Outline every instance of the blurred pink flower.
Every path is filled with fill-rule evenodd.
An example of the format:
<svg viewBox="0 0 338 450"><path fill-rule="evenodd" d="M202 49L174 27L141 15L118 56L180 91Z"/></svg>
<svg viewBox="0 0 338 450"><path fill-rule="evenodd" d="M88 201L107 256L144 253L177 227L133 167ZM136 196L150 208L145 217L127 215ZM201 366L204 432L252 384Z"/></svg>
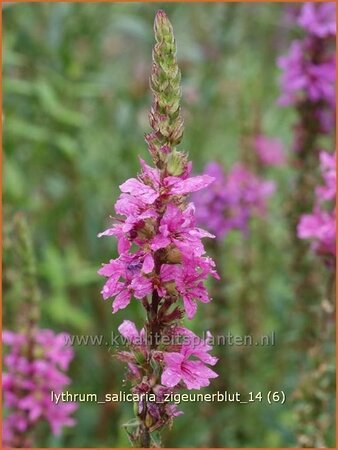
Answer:
<svg viewBox="0 0 338 450"><path fill-rule="evenodd" d="M325 134L333 131L335 124L336 96L335 90L336 70L335 45L336 25L335 2L308 2L303 4L293 21L306 32L305 37L293 41L287 54L279 58L277 62L282 71L280 79L281 93L278 103L283 106L293 105L297 108L301 119L296 128L295 151L299 151L304 148L305 142L303 138L309 127L317 134Z"/></svg>
<svg viewBox="0 0 338 450"><path fill-rule="evenodd" d="M230 230L239 230L243 233L247 233L250 219L255 213L264 214L266 210L266 205L267 199L274 193L275 186L272 181L263 180L248 170L243 164L239 163L235 164L227 174L217 162L211 162L205 167L204 172L215 178L215 182L207 189L198 195L192 196L196 206L196 218L199 224L205 227L219 239L222 239Z"/></svg>
<svg viewBox="0 0 338 450"><path fill-rule="evenodd" d="M285 163L285 159L282 142L278 139L269 137L264 135L257 135L254 141L255 149L260 160L263 165L270 166L280 166Z"/></svg>
<svg viewBox="0 0 338 450"><path fill-rule="evenodd" d="M311 52L312 41L308 40L297 40L292 42L290 49L288 54L283 56L278 59L278 66L283 70L280 80L282 92L279 103L284 106L296 103L306 97L312 102L324 101L330 104L335 104L335 75L336 67L335 58L331 57L321 62L314 62L308 56Z"/></svg>
<svg viewBox="0 0 338 450"><path fill-rule="evenodd" d="M297 232L300 239L308 239L312 241L312 248L317 254L327 256L336 256L336 218L335 207L336 185L336 154L330 154L326 152L321 152L320 157L322 174L324 179L324 186L319 186L316 190L316 199L314 208L312 213L302 215L298 226Z"/></svg>
<svg viewBox="0 0 338 450"><path fill-rule="evenodd" d="M313 241L313 248L316 253L321 254L329 254L336 255L336 248L335 241L336 237L335 214L320 210L317 208L310 214L304 214L301 218L298 227L298 237L301 239L308 239Z"/></svg>
<svg viewBox="0 0 338 450"><path fill-rule="evenodd" d="M73 358L73 350L66 346L67 334L55 334L52 330L46 329L36 330L33 338L33 355L27 355L27 336L23 333L16 333L4 330L3 335L3 344L9 347L9 351L4 358L3 388L4 396L4 404L9 412L3 423L3 442L4 446L16 447L22 445L21 435L26 429L30 429L41 420L46 420L49 424L53 434L59 434L64 426L74 426L75 420L70 416L77 408L76 403L66 402L54 403L51 399L51 390L57 394L61 393L70 382L69 377L64 373L68 368L69 364ZM27 446L31 445L27 439Z"/></svg>
<svg viewBox="0 0 338 450"><path fill-rule="evenodd" d="M319 199L324 201L327 200L335 200L336 190L336 153L332 154L322 151L320 154L320 162L322 174L324 181L324 185L317 188L316 192Z"/></svg>
<svg viewBox="0 0 338 450"><path fill-rule="evenodd" d="M303 6L300 12L298 20L298 24L308 32L321 38L324 38L328 36L334 36L336 33L336 6L335 2L324 2L318 3L307 2Z"/></svg>

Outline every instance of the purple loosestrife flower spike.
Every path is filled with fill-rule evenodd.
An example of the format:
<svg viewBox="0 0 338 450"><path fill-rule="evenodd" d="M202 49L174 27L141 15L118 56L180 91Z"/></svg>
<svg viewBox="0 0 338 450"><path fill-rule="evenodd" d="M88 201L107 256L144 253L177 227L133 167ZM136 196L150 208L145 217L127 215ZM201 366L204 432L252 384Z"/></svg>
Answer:
<svg viewBox="0 0 338 450"><path fill-rule="evenodd" d="M53 435L59 435L65 426L74 426L75 420L70 416L78 408L75 403L64 402L56 403L51 400L51 391L59 395L70 382L66 372L73 357L73 349L65 348L66 340L66 334L56 334L50 329L39 329L38 324L40 313L40 293L38 288L35 257L27 223L23 215L17 214L14 220L16 232L16 240L17 252L20 259L20 276L22 280L22 307L19 314L19 332L4 330L2 336L3 343L6 347L4 359L4 367L2 383L6 413L3 423L3 447L34 447L35 430L41 422L47 422Z"/></svg>
<svg viewBox="0 0 338 450"><path fill-rule="evenodd" d="M4 368L2 385L4 394L4 403L7 413L3 423L3 446L8 447L34 447L34 431L41 422L47 422L53 435L60 435L64 426L74 426L75 422L71 415L77 408L77 404L72 402L51 402L51 391L58 395L68 387L70 380L66 373L73 356L73 349L65 348L66 334L56 334L50 329L36 329L28 341L26 332L16 333L4 330L2 338L4 345L10 347L4 358Z"/></svg>
<svg viewBox="0 0 338 450"><path fill-rule="evenodd" d="M132 393L139 396L135 401L136 420L126 425L126 430L134 446L147 447L158 444L154 437L163 427L172 423L174 417L180 414L176 407L165 399L166 394L183 389L199 389L208 385L217 375L210 367L218 361L208 353L212 349L209 344L181 326L181 321L185 316L191 320L195 314L199 303L208 303L210 299L204 283L209 275L218 278L213 260L206 256L202 238L214 236L196 226L194 203L188 203L188 195L207 187L215 178L205 174L190 178L191 166L185 154L176 150L175 146L180 142L183 132L183 124L180 112L180 75L175 56L176 50L172 27L164 12L160 11L156 14L155 27L156 44L153 53L153 68L150 82L153 93L153 101L150 116L150 123L153 131L145 137L155 166L151 167L141 160L141 171L138 177L127 180L120 186L121 194L115 205L115 211L121 218L99 236L115 236L118 241L118 258L103 265L98 273L107 279L101 293L104 299L113 298L113 313L126 308L130 302L138 302L144 307L146 319L140 332L131 321L125 319L119 328L120 333L127 341L127 351L118 352L117 357L128 365L128 377L132 385Z"/></svg>
<svg viewBox="0 0 338 450"><path fill-rule="evenodd" d="M279 65L282 70L280 104L285 106L292 105L297 113L297 121L294 127L294 150L291 161L296 170L292 193L287 206L292 237L292 261L291 270L298 313L301 318L299 322L297 347L301 350L302 357L306 353L306 371L301 374L297 389L294 394L295 404L295 422L298 447L330 447L329 432L335 425L329 413L325 412L334 392L334 353L332 344L334 340L334 270L330 270L327 281L322 284L319 259L307 257L308 243L303 239L309 239L315 252L333 269L335 265L335 221L333 184L335 176L335 157L323 151L323 146L328 144L331 149L330 139L334 140L336 105L335 80L336 63L335 52L336 18L336 2L307 2L302 5L295 17L299 28L299 38L292 42L288 53L279 59ZM325 185L316 189L318 182L317 175L320 161ZM325 298L320 302L325 283Z"/></svg>

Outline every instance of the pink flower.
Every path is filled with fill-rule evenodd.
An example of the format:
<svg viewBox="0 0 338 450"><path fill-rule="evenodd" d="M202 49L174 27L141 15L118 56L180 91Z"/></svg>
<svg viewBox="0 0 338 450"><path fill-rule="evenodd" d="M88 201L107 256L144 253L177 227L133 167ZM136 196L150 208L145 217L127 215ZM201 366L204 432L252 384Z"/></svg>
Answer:
<svg viewBox="0 0 338 450"><path fill-rule="evenodd" d="M259 158L262 164L268 166L280 166L285 163L285 159L283 151L283 147L281 141L275 138L270 138L266 136L262 135L257 135L254 142L256 151Z"/></svg>
<svg viewBox="0 0 338 450"><path fill-rule="evenodd" d="M241 163L234 164L234 165L229 173L227 183L227 189L229 193L234 199L241 200L246 207L251 207L260 213L264 213L266 206L266 199L272 195L275 189L275 185L274 182L261 179L251 172Z"/></svg>
<svg viewBox="0 0 338 450"><path fill-rule="evenodd" d="M64 373L73 357L73 352L71 348L66 347L67 334L55 334L51 329L37 330L33 337L33 345L34 351L33 355L27 355L27 337L24 333L3 332L3 343L9 346L9 352L4 359L3 389L4 393L4 404L8 411L8 415L4 421L4 431L3 442L5 446L13 446L22 445L20 434L27 429L32 429L40 420L46 420L49 424L53 434L59 434L64 426L74 426L75 420L70 416L77 408L77 404L63 402L57 403L51 402L50 392L61 393L70 382L70 378ZM28 447L31 444L27 441Z"/></svg>
<svg viewBox="0 0 338 450"><path fill-rule="evenodd" d="M335 208L336 186L336 155L324 152L320 152L320 156L321 168L324 180L324 185L316 188L316 201L312 213L302 215L297 229L297 234L300 239L310 239L312 242L312 248L317 254L325 256L336 256L336 217Z"/></svg>
<svg viewBox="0 0 338 450"><path fill-rule="evenodd" d="M199 256L205 253L204 247L201 241L201 238L208 237L213 238L214 236L203 230L195 227L195 207L191 202L187 208L183 211L172 203L169 203L165 212L160 222L159 231L151 243L151 247L154 251L168 246L173 243L182 253L188 253L194 255Z"/></svg>
<svg viewBox="0 0 338 450"><path fill-rule="evenodd" d="M312 3L308 2L303 4L298 20L299 25L310 33L319 37L320 38L324 38L330 36L335 36L336 32L336 6L334 2Z"/></svg>
<svg viewBox="0 0 338 450"><path fill-rule="evenodd" d="M160 296L165 295L164 279L153 278L152 273L155 269L155 259L159 252L170 247L170 253L177 251L177 255L185 255L182 264L189 266L189 260L205 254L205 250L201 238L214 236L209 233L195 226L195 209L192 202L185 207L183 201L186 195L206 187L215 179L211 175L205 174L189 178L191 165L187 164L180 177L174 176L168 176L162 177L158 169L149 166L141 159L142 171L138 178L131 179L121 185L122 193L115 206L116 212L125 217L98 236L116 236L118 241L119 258L112 260L98 271L100 275L105 276L107 280L102 290L102 295L104 299L115 297L113 304L113 312L123 309L129 304L132 298L141 299L150 294L155 288ZM183 299L190 318L197 305L192 299L192 279L190 285L186 291ZM200 300L206 301L205 296L201 295L202 289L198 287L206 277L204 272L203 277L199 274L195 276L194 293L199 289ZM130 253L133 243L140 249L135 252ZM183 291L182 287L179 292Z"/></svg>
<svg viewBox="0 0 338 450"><path fill-rule="evenodd" d="M138 180L134 178L128 180L120 186L121 192L126 193L130 193L132 197L145 203L146 204L152 204L158 198L160 194L153 187L149 186Z"/></svg>
<svg viewBox="0 0 338 450"><path fill-rule="evenodd" d="M51 427L52 433L55 435L60 435L61 431L64 426L73 427L76 423L75 419L70 415L78 408L77 404L69 402L64 402L63 407L61 408L49 408L46 414L46 417Z"/></svg>
<svg viewBox="0 0 338 450"><path fill-rule="evenodd" d="M335 93L336 63L334 51L334 39L336 32L335 3L331 2L313 3L308 2L302 5L297 22L307 33L304 38L292 42L288 54L278 59L278 64L282 71L280 82L282 93L278 103L284 106L295 105L299 108L301 116L305 122L300 124L298 131L298 136L307 131L304 128L310 126L318 133L327 133L333 131L335 120L335 107L336 97ZM304 141L298 137L295 147L296 151L301 149Z"/></svg>
<svg viewBox="0 0 338 450"><path fill-rule="evenodd" d="M137 344L137 345L144 344L145 334L144 329L141 330L141 332L138 331L134 323L128 320L124 320L120 326L119 325L118 330L122 336L132 343Z"/></svg>
<svg viewBox="0 0 338 450"><path fill-rule="evenodd" d="M204 168L205 173L211 174L216 180L210 187L200 194L193 197L196 207L196 218L199 224L206 227L221 240L230 230L239 230L245 234L248 232L248 226L251 217L257 213L261 214L265 213L267 200L274 191L274 182L263 180L252 173L242 164L236 163L227 174L222 167L215 162L211 162Z"/></svg>
<svg viewBox="0 0 338 450"><path fill-rule="evenodd" d="M321 62L315 63L308 57L312 43L307 40L301 41L297 40L292 43L288 54L279 58L278 63L279 67L283 70L280 81L283 94L278 102L283 106L295 103L306 97L312 102L323 101L333 105L335 101L335 58L333 57Z"/></svg>
<svg viewBox="0 0 338 450"><path fill-rule="evenodd" d="M104 299L115 297L113 304L113 311L114 313L121 309L123 309L129 304L133 295L136 299L141 299L152 292L152 282L142 274L142 270L148 272L152 265L148 257L142 257L142 254L137 253L131 255L125 254L121 255L117 260L112 260L101 268L98 273L108 278L102 290L102 294ZM122 278L123 281L118 281Z"/></svg>
<svg viewBox="0 0 338 450"><path fill-rule="evenodd" d="M46 349L46 355L50 361L59 366L63 370L68 370L69 365L74 357L74 351L70 348L65 348L65 343L67 342L68 334L66 333L55 334L52 330L46 329L36 335L36 341L38 345L40 345Z"/></svg>
<svg viewBox="0 0 338 450"><path fill-rule="evenodd" d="M131 377L137 380L141 379L141 371L136 357L135 356L135 351L139 355L143 355L144 360L146 360L148 356L148 352L146 346L146 339L145 330L143 329L139 332L136 327L134 323L128 320L124 320L118 328L118 330L123 337L127 340L131 347L132 352L119 352L119 356L121 360L127 362L130 377Z"/></svg>
<svg viewBox="0 0 338 450"><path fill-rule="evenodd" d="M316 209L312 214L304 214L301 218L298 227L298 237L301 239L311 239L313 242L313 250L320 254L329 254L336 255L336 231L335 214Z"/></svg>
<svg viewBox="0 0 338 450"><path fill-rule="evenodd" d="M184 177L170 176L162 178L157 170L150 167L143 161L141 161L143 171L138 179L134 178L128 180L120 186L121 192L130 194L130 196L120 196L124 201L119 203L120 209L122 205L124 209L128 208L130 202L133 204L138 201L150 206L160 197L176 196L178 195L182 196L202 189L208 186L213 180L213 178L207 175L199 176L188 178L186 173Z"/></svg>
<svg viewBox="0 0 338 450"><path fill-rule="evenodd" d="M215 180L207 175L200 175L202 176L197 176L182 180L176 177L169 177L165 179L165 183L166 182L170 190L170 194L175 195L184 195L201 190L201 189L205 188Z"/></svg>
<svg viewBox="0 0 338 450"><path fill-rule="evenodd" d="M192 340L186 344L183 344L179 353L175 352L170 352L164 353L164 362L165 368L162 374L161 381L163 385L170 387L175 387L182 381L188 389L199 389L208 386L211 378L216 378L218 375L205 364L215 365L217 361L217 358L210 356L207 352L212 348L205 341L198 344L192 345L196 340L196 335L188 330L180 328L180 332L184 335Z"/></svg>
<svg viewBox="0 0 338 450"><path fill-rule="evenodd" d="M192 319L196 313L197 307L196 301L200 301L207 304L211 300L203 283L206 277L210 273L216 277L218 277L206 259L200 258L193 260L196 262L190 266L180 266L163 265L161 269L161 278L164 283L171 281L175 281L175 287L179 295L182 297L184 306L188 319ZM202 268L198 265L200 262L205 263L204 268Z"/></svg>
<svg viewBox="0 0 338 450"><path fill-rule="evenodd" d="M323 201L328 200L334 200L336 193L336 153L332 154L322 151L320 154L320 160L322 175L325 183L323 186L319 186L316 191L318 198Z"/></svg>

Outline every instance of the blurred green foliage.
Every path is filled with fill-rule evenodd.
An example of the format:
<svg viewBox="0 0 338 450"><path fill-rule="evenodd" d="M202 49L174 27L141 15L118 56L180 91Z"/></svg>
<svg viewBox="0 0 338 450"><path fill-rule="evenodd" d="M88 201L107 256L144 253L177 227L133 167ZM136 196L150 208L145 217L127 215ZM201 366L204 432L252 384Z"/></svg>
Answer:
<svg viewBox="0 0 338 450"><path fill-rule="evenodd" d="M287 150L291 141L292 112L281 109L275 104L278 93L276 57L287 48L289 31L283 17L283 4L207 4L67 3L49 4L40 2L13 5L4 9L3 57L4 61L3 95L4 127L4 201L5 289L4 322L6 328L15 328L20 309L20 292L15 282L17 274L11 263L10 223L15 211L24 211L28 216L38 258L40 284L42 291L42 325L73 334L103 334L108 338L125 316L142 324L142 310L135 301L128 310L112 316L110 301L104 302L99 294L103 280L95 274L101 263L116 255L114 239L97 239L97 233L106 228L121 182L138 172L138 155L148 158L143 136L149 130L147 115L151 101L148 85L153 41L152 24L156 10L164 7L174 26L183 85L183 107L186 129L182 147L188 151L197 172L212 158L229 165L243 156L243 137L256 128L267 134L282 139ZM296 384L300 354L290 349L297 327L288 267L288 236L284 209L292 184L292 169L268 169L266 175L276 181L277 189L268 219L253 223L251 238L244 240L238 233L231 234L219 251L220 270L226 279L218 288L218 298L227 299L210 307L201 306L192 326L196 331L215 330L217 317L224 332L244 333L249 325L246 320L249 315L254 321L253 332L258 335L276 331L275 347L229 347L219 363L228 380L223 389L253 391L284 390L289 397ZM292 408L288 399L284 405L268 405L264 402L246 405L208 403L180 405L185 415L176 419L173 430L165 432L164 445L175 447L224 446L235 447L288 447L294 445ZM121 425L133 416L131 404L81 404L77 414L77 426L56 439L42 429L39 446L88 447L119 447L129 445ZM124 376L123 368L106 346L78 346L71 371L73 391L99 394L121 390ZM251 262L249 273L244 265L249 253Z"/></svg>

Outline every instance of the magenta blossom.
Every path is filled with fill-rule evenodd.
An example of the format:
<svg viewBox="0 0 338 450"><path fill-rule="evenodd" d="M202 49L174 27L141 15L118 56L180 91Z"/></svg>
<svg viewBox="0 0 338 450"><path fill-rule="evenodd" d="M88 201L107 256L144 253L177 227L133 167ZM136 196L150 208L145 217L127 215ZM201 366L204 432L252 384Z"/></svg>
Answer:
<svg viewBox="0 0 338 450"><path fill-rule="evenodd" d="M151 246L152 250L157 250L161 248L165 248L171 244L175 245L184 255L191 254L191 257L203 255L206 252L200 238L206 237L213 238L214 236L204 230L195 227L195 207L191 202L184 211L180 209L171 202L167 207L166 211L160 221L159 232L152 241Z"/></svg>
<svg viewBox="0 0 338 450"><path fill-rule="evenodd" d="M295 103L302 100L306 97L312 102L318 102L323 101L331 104L335 102L335 76L336 66L334 57L330 57L324 61L314 63L308 56L311 50L311 41L307 40L301 41L297 40L292 43L288 54L279 58L278 65L283 71L281 78L281 85L283 93L278 103L284 106Z"/></svg>
<svg viewBox="0 0 338 450"><path fill-rule="evenodd" d="M125 338L132 343L140 345L144 345L144 329L141 330L141 332L138 331L134 323L128 320L124 320L120 326L119 325L118 330L121 334Z"/></svg>
<svg viewBox="0 0 338 450"><path fill-rule="evenodd" d="M207 304L211 300L205 287L203 282L207 274L211 273L215 278L219 278L217 274L214 270L214 262L209 258L202 258L195 258L191 261L194 264L179 267L170 265L162 265L161 270L161 278L164 283L171 281L175 281L176 290L183 300L184 306L188 319L192 319L196 313L197 309L197 300Z"/></svg>
<svg viewBox="0 0 338 450"><path fill-rule="evenodd" d="M113 304L113 312L123 309L130 303L132 296L138 299L141 299L152 291L152 283L143 273L151 272L153 265L150 261L150 268L149 265L149 259L142 253L134 254L123 254L115 260L112 260L101 268L98 273L108 278L102 290L102 294L104 299L115 297ZM119 281L121 278L123 281Z"/></svg>
<svg viewBox="0 0 338 450"><path fill-rule="evenodd" d="M304 136L309 128L317 134L328 134L334 129L336 96L335 91L336 68L335 47L336 22L335 3L331 2L311 3L303 4L294 20L301 27L306 34L298 39L292 42L288 53L278 59L278 64L282 71L280 82L282 92L278 103L284 106L294 105L300 114L301 121L296 127L297 136L295 142L295 150L300 151L307 144Z"/></svg>
<svg viewBox="0 0 338 450"><path fill-rule="evenodd" d="M146 334L144 328L139 332L133 322L128 320L124 320L118 328L118 330L120 333L128 342L133 348L134 352L137 352L139 359L142 355L142 360L146 360L148 353L146 343ZM138 365L138 361L135 357L135 354L132 352L125 352L125 351L118 354L121 360L125 361L128 365L129 375L137 380L141 380L141 369Z"/></svg>
<svg viewBox="0 0 338 450"><path fill-rule="evenodd" d="M227 174L220 165L215 162L211 162L204 168L204 173L208 174L214 177L216 181L207 189L203 192L193 197L196 207L196 216L199 224L206 227L211 232L216 235L217 239L222 239L226 234L232 230L239 230L244 234L248 233L249 219L257 213L261 215L265 213L267 200L272 194L275 188L273 182L264 180L249 171L244 165L239 163L234 165Z"/></svg>
<svg viewBox="0 0 338 450"><path fill-rule="evenodd" d="M213 236L209 233L195 226L195 209L192 203L182 208L182 200L187 194L208 186L214 180L210 175L204 175L188 178L191 169L187 168L182 178L171 176L162 178L158 170L150 167L141 160L143 171L138 179L130 179L120 187L123 193L117 202L116 213L127 216L100 235L115 235L119 241L118 249L120 256L116 260L112 260L101 268L98 273L108 278L103 288L102 293L104 299L115 297L113 304L113 312L123 309L129 304L132 297L142 299L152 292L154 288L152 273L155 268L155 259L159 252L167 251L168 257L176 252L181 261L184 254L184 261L189 265L188 256L192 259L205 253L201 238ZM130 253L131 244L135 244L141 249L134 253ZM165 292L164 287L157 284L156 289L160 292ZM204 279L208 274L204 271L203 275ZM202 282L201 273L197 275Z"/></svg>
<svg viewBox="0 0 338 450"><path fill-rule="evenodd" d="M159 172L149 166L142 161L141 162L143 171L138 179L132 178L128 180L120 186L121 192L130 194L134 198L148 205L152 204L161 197L164 198L168 198L169 196L184 195L197 191L206 187L214 180L208 176L199 176L188 178L189 172L188 170L182 177L173 176L161 177Z"/></svg>
<svg viewBox="0 0 338 450"><path fill-rule="evenodd" d="M310 33L320 38L324 38L330 36L335 36L336 32L336 6L335 2L331 2L313 3L308 2L303 5L300 14L298 18L298 24L304 29Z"/></svg>
<svg viewBox="0 0 338 450"><path fill-rule="evenodd" d="M182 334L189 338L188 343L182 345L179 353L173 352L164 353L164 358L165 370L163 371L161 380L163 385L170 387L175 387L181 382L189 389L199 389L208 386L211 378L216 378L218 375L205 364L215 365L217 361L217 358L210 356L208 352L211 348L206 342L196 343L197 336L190 331L182 328L179 328Z"/></svg>
<svg viewBox="0 0 338 450"><path fill-rule="evenodd" d="M323 152L321 152L320 157L322 173L324 181L324 185L317 188L316 193L316 199L314 208L311 214L303 214L298 225L298 237L301 239L308 239L312 241L312 248L317 254L325 256L331 256L335 257L336 253L336 218L335 207L336 185L336 155Z"/></svg>
<svg viewBox="0 0 338 450"><path fill-rule="evenodd" d="M254 142L254 146L258 157L261 163L266 166L282 166L285 162L285 158L283 150L283 146L280 140L275 138L271 138L264 135L256 135Z"/></svg>
<svg viewBox="0 0 338 450"><path fill-rule="evenodd" d="M298 227L298 237L301 239L308 239L313 241L313 245L312 247L316 253L323 255L330 254L336 256L336 229L335 214L320 210L317 208L313 210L312 214L304 214L301 218Z"/></svg>
<svg viewBox="0 0 338 450"><path fill-rule="evenodd" d="M332 154L322 151L320 154L320 162L322 174L324 181L324 185L318 187L316 191L318 198L322 201L334 201L336 194L336 153Z"/></svg>
<svg viewBox="0 0 338 450"><path fill-rule="evenodd" d="M9 347L9 351L4 358L3 389L5 406L8 410L8 415L4 418L3 431L3 445L14 447L22 444L19 437L25 430L30 429L41 420L47 421L53 434L57 435L61 433L63 426L74 426L75 420L70 416L77 408L77 404L64 402L56 403L51 401L51 392L60 393L69 385L70 379L65 373L73 357L73 350L66 347L67 335L63 334L54 334L53 330L43 329L35 332L33 339L33 355L27 355L27 337L24 333L3 332L3 344Z"/></svg>

